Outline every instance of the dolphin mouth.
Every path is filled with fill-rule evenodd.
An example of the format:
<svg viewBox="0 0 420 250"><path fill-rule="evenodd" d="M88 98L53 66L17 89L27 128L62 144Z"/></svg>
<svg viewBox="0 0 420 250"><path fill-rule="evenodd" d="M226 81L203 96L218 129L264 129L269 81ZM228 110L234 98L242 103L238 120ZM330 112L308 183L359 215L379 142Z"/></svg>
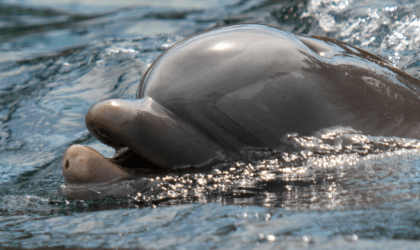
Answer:
<svg viewBox="0 0 420 250"><path fill-rule="evenodd" d="M131 125L133 117L137 114L136 108L132 107L131 103L123 100L107 100L95 104L90 108L86 115L85 121L88 131L100 142L115 149L115 154L111 157L106 157L94 149L87 146L75 144L69 147L64 154L62 162L62 170L66 184L75 186L80 185L98 185L102 183L106 186L112 181L120 182L124 180L130 180L142 177L163 174L165 170L137 153L140 150L134 150L129 146L130 142L139 140L138 136L133 135L135 129Z"/></svg>
<svg viewBox="0 0 420 250"><path fill-rule="evenodd" d="M132 158L136 156L137 156L132 150L127 147L122 147L120 148L116 148L115 151L114 155L110 158L108 158L112 163L117 165L123 168L128 170L129 169L135 168L137 166L130 166L134 164L135 164Z"/></svg>
<svg viewBox="0 0 420 250"><path fill-rule="evenodd" d="M149 161L143 157L137 154L132 150L128 147L122 147L120 148L116 148L114 154L111 158L107 158L110 162L116 165L126 171L136 176L151 174L155 175L160 174L169 170L160 167Z"/></svg>

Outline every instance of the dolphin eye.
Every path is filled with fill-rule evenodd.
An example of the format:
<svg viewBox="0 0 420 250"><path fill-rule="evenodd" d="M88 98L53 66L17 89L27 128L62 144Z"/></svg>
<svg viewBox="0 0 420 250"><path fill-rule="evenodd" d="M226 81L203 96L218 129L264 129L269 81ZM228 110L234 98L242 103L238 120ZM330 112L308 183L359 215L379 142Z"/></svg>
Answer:
<svg viewBox="0 0 420 250"><path fill-rule="evenodd" d="M70 164L69 165L69 161L67 158L65 164L65 169L68 169Z"/></svg>

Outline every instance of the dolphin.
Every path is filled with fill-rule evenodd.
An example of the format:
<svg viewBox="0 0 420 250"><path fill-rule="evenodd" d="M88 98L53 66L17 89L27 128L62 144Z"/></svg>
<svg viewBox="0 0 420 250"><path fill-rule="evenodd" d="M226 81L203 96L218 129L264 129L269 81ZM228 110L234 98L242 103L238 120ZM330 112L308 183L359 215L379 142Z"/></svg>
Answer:
<svg viewBox="0 0 420 250"><path fill-rule="evenodd" d="M90 147L72 144L65 153L62 162L62 170L66 183L73 185L95 183L107 183L117 179L122 180L190 167L200 168L231 159L244 159L250 150L257 149L284 150L285 144L284 136L293 132L303 135L310 135L319 130L332 127L348 127L366 134L376 136L393 136L420 139L420 95L420 84L419 80L397 68L382 58L340 41L329 38L316 36L298 36L271 26L255 24L241 24L208 30L182 40L164 52L149 68L141 80L135 100L117 99L100 101L92 106L86 115L86 125L90 133L101 142L116 149L116 154L108 159Z"/></svg>

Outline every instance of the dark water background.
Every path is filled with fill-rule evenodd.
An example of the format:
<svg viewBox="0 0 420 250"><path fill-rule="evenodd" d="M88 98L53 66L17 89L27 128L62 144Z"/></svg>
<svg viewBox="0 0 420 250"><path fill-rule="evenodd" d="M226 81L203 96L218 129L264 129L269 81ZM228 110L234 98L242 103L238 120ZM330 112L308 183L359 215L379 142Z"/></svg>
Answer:
<svg viewBox="0 0 420 250"><path fill-rule="evenodd" d="M158 189L156 195L145 200L137 199L110 199L102 202L84 201L68 201L57 193L57 188L64 183L61 171L61 158L67 146L77 143L91 146L109 157L114 151L98 143L87 131L84 124L84 116L88 108L97 101L110 98L134 98L137 85L146 69L165 49L181 39L211 27L237 23L260 23L269 24L297 34L328 36L344 41L381 56L416 77L420 77L420 58L418 54L420 42L420 4L406 0L307 0L222 0L202 1L185 0L163 1L103 1L42 0L38 1L0 1L0 247L87 247L163 249L213 249L253 249L257 247L272 249L320 248L325 249L420 249L420 176L420 156L419 143L411 140L375 138L360 135L347 152L339 134L328 143L312 138L299 138L301 142L335 146L327 151L297 150L295 154L283 155L277 160L262 161L253 165L235 164L221 167L212 172L178 176ZM191 183L191 187L178 187L182 180Z"/></svg>

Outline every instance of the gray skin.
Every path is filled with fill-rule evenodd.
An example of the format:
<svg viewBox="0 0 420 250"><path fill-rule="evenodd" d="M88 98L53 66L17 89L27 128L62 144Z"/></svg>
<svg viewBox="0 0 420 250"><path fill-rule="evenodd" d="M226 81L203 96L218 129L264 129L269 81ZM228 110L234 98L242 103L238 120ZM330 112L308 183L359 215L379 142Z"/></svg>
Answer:
<svg viewBox="0 0 420 250"><path fill-rule="evenodd" d="M321 129L337 126L349 127L370 135L394 136L420 139L419 127L420 85L419 80L392 66L389 62L360 49L330 38L297 36L270 26L245 24L218 28L195 35L176 44L161 55L148 70L141 81L136 100L106 100L93 105L86 115L86 124L89 131L100 141L115 148L117 152L113 158L106 158L93 149L80 145L72 145L63 156L63 173L67 183L73 184L88 183L102 183L118 178L134 178L137 174L129 169L128 158L140 165L140 159L144 158L157 165L156 171L194 166L199 167L228 159L240 159L246 157L247 150L258 148L282 149L284 142L281 138L287 133L296 132L301 135L310 135Z"/></svg>

